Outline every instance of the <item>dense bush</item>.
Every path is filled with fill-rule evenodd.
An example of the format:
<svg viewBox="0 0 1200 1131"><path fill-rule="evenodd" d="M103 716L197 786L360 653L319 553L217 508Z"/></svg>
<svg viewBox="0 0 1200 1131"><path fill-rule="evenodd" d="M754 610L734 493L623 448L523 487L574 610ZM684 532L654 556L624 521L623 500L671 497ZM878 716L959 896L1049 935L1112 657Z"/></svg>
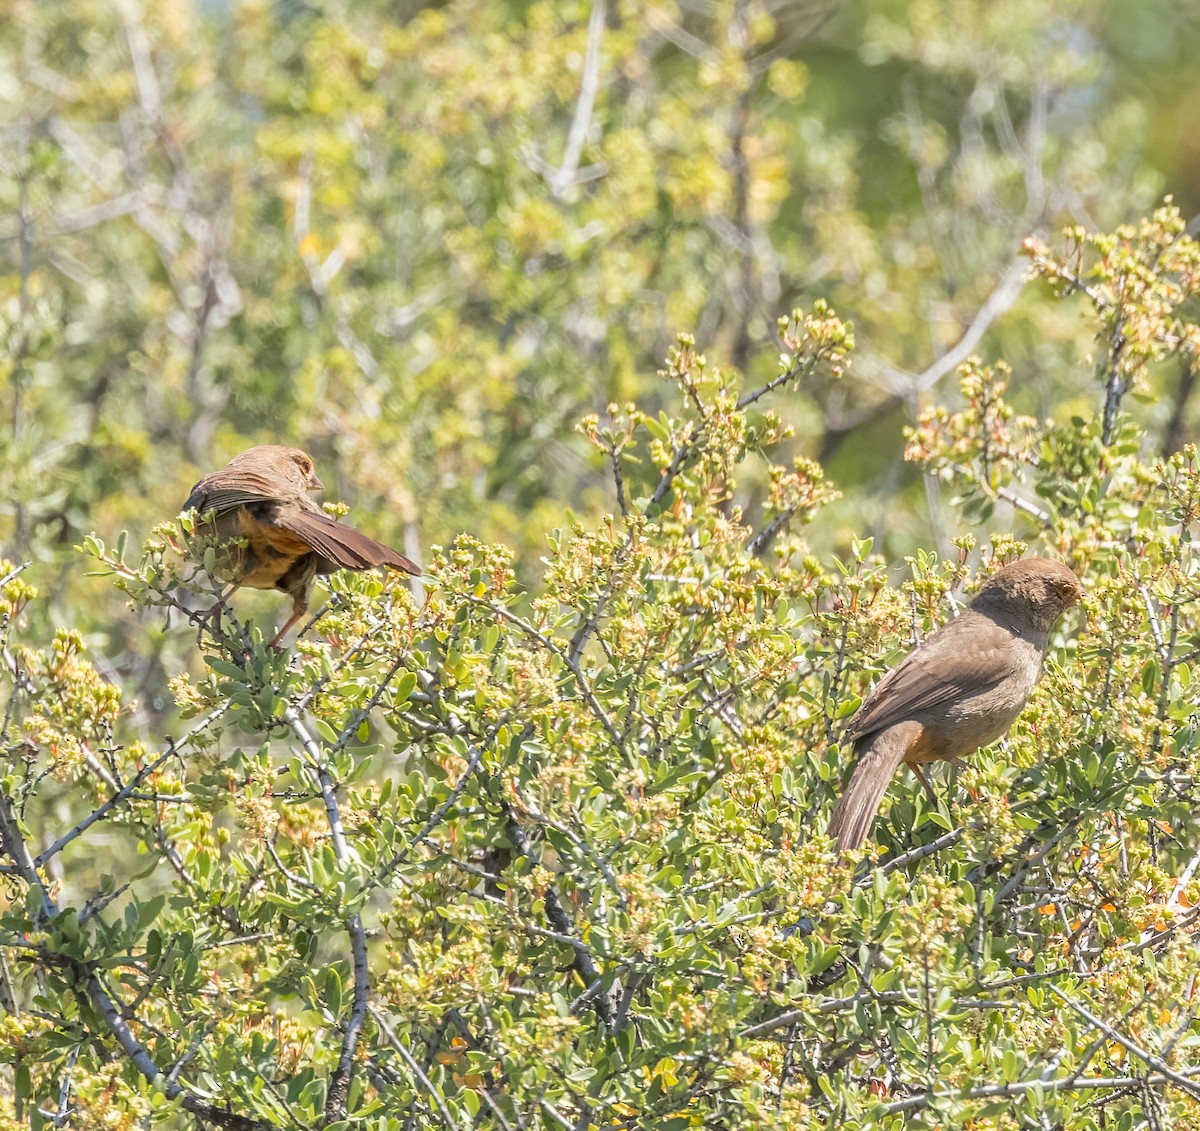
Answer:
<svg viewBox="0 0 1200 1131"><path fill-rule="evenodd" d="M774 381L748 390L680 339L662 375L676 393L671 410L654 415L618 405L582 425L612 471L613 517L552 532L537 587L516 584L508 552L464 536L433 556L420 598L378 576L338 575L327 608L282 655L265 648L262 628L231 618L200 631L203 671L172 683L186 726L153 745L121 739L125 705L66 628L44 649L20 643L21 607L35 598L14 569L6 584L7 767L0 807L10 904L3 918L11 1124L126 1125L184 1108L213 1127L748 1127L953 1125L1098 1127L1151 1118L1179 1128L1195 1117L1193 982L1196 814L1193 669L1200 646L1193 533L1200 501L1195 449L1145 459L1137 426L1120 409L1150 360L1193 347L1197 329L1177 314L1197 288L1198 249L1167 208L1139 228L1078 242L1066 255L1030 248L1038 272L1093 302L1104 360L1098 412L1057 427L1016 416L1005 401L1001 367L963 366L963 410L929 412L911 432L910 447L979 520L1007 506L1039 550L1063 555L1085 577L1085 615L1060 627L1045 680L1009 738L947 787L954 804L934 810L910 779L897 781L863 869L834 865L822 827L847 754L837 737L873 678L994 565L1026 549L1008 535L978 549L963 535L957 561L919 555L898 588L864 541L847 562L812 555L797 532L836 494L816 463L770 464L781 430L767 405L794 383L843 369L852 346L848 328L823 307L781 325L786 351ZM205 575L177 555L178 526L159 527L140 558L89 539L88 551L138 606L187 611ZM772 492L754 525L736 504L740 471L760 460ZM105 873L82 900L69 875L91 857Z"/></svg>

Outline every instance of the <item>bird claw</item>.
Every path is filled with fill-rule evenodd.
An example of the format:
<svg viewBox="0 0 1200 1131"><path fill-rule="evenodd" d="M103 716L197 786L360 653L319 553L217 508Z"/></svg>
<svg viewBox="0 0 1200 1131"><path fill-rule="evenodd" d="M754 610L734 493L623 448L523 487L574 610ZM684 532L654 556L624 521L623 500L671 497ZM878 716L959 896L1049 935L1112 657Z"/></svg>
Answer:
<svg viewBox="0 0 1200 1131"><path fill-rule="evenodd" d="M189 619L197 628L197 646L201 645L206 627L211 634L215 635L220 632L221 618L223 602L219 601L209 609L201 612L193 612L189 615Z"/></svg>

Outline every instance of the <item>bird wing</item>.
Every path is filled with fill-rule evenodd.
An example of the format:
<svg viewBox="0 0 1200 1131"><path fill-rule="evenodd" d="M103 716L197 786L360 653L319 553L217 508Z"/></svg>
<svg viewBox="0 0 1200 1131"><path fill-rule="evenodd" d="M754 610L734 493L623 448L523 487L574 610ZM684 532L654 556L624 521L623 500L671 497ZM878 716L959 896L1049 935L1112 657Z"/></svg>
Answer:
<svg viewBox="0 0 1200 1131"><path fill-rule="evenodd" d="M389 547L334 519L318 509L311 510L295 505L280 505L271 517L274 523L300 537L328 562L331 569L342 568L362 570L378 566L387 566L399 569L416 576L422 571L411 560Z"/></svg>
<svg viewBox="0 0 1200 1131"><path fill-rule="evenodd" d="M845 736L852 741L887 728L912 717L914 713L987 690L1004 680L1014 669L1012 634L1001 625L977 612L968 610L924 641L879 682L851 721Z"/></svg>
<svg viewBox="0 0 1200 1131"><path fill-rule="evenodd" d="M280 483L277 478L240 467L235 472L224 469L206 475L194 485L182 509L186 510L193 509L202 514L223 514L243 506L269 501L281 501Z"/></svg>
<svg viewBox="0 0 1200 1131"><path fill-rule="evenodd" d="M342 568L361 570L383 565L418 575L421 569L405 556L329 516L307 497L282 489L279 478L242 466L234 470L222 469L203 477L193 488L182 509L193 509L206 516L217 516L258 504L274 504L258 512L257 525L274 525L295 535L325 559L327 564L319 568L320 573Z"/></svg>

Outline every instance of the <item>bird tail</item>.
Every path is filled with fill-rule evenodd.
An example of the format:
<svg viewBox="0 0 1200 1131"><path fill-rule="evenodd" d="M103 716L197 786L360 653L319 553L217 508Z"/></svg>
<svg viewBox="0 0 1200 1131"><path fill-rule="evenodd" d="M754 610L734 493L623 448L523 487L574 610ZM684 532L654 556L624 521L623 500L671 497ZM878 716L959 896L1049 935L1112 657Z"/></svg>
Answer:
<svg viewBox="0 0 1200 1131"><path fill-rule="evenodd" d="M848 785L834 807L827 829L828 836L835 839L839 855L860 847L864 843L884 794L907 752L911 735L902 732L902 728L891 728L871 736L854 769Z"/></svg>
<svg viewBox="0 0 1200 1131"><path fill-rule="evenodd" d="M273 520L279 525L297 535L330 563L331 567L318 566L318 572L325 573L337 568L364 570L379 566L389 566L417 576L421 573L420 567L402 554L319 511L311 512L293 508L278 508Z"/></svg>

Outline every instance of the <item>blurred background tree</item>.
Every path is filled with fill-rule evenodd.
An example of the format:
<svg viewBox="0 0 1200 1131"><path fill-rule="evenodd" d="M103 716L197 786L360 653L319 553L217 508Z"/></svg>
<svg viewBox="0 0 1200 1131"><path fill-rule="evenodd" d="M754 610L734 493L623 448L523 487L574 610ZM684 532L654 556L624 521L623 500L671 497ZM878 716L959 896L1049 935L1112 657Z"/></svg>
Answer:
<svg viewBox="0 0 1200 1131"><path fill-rule="evenodd" d="M1200 96L1192 61L1200 29L1184 7L1155 3L615 3L305 4L15 0L0 13L3 415L13 425L0 440L1 541L15 554L59 563L84 530L144 529L174 512L197 476L253 441L287 439L311 448L375 529L416 557L461 529L513 545L525 570L564 505L593 516L614 504L573 424L582 413L658 393L652 374L680 329L752 377L771 373L777 315L822 296L855 321L860 351L849 380L814 383L780 406L799 451L822 459L845 492L815 538L844 550L852 533L873 533L893 555L949 540L937 489L902 463L901 427L944 390L956 365L986 342L1010 359L1017 405L1039 416L1087 403L1077 365L1088 331L1071 313L1021 288L1020 240L1077 221L1097 230L1143 213L1167 190L1193 214L1199 155L1185 108ZM1191 379L1166 371L1152 430L1176 443L1186 422Z"/></svg>

